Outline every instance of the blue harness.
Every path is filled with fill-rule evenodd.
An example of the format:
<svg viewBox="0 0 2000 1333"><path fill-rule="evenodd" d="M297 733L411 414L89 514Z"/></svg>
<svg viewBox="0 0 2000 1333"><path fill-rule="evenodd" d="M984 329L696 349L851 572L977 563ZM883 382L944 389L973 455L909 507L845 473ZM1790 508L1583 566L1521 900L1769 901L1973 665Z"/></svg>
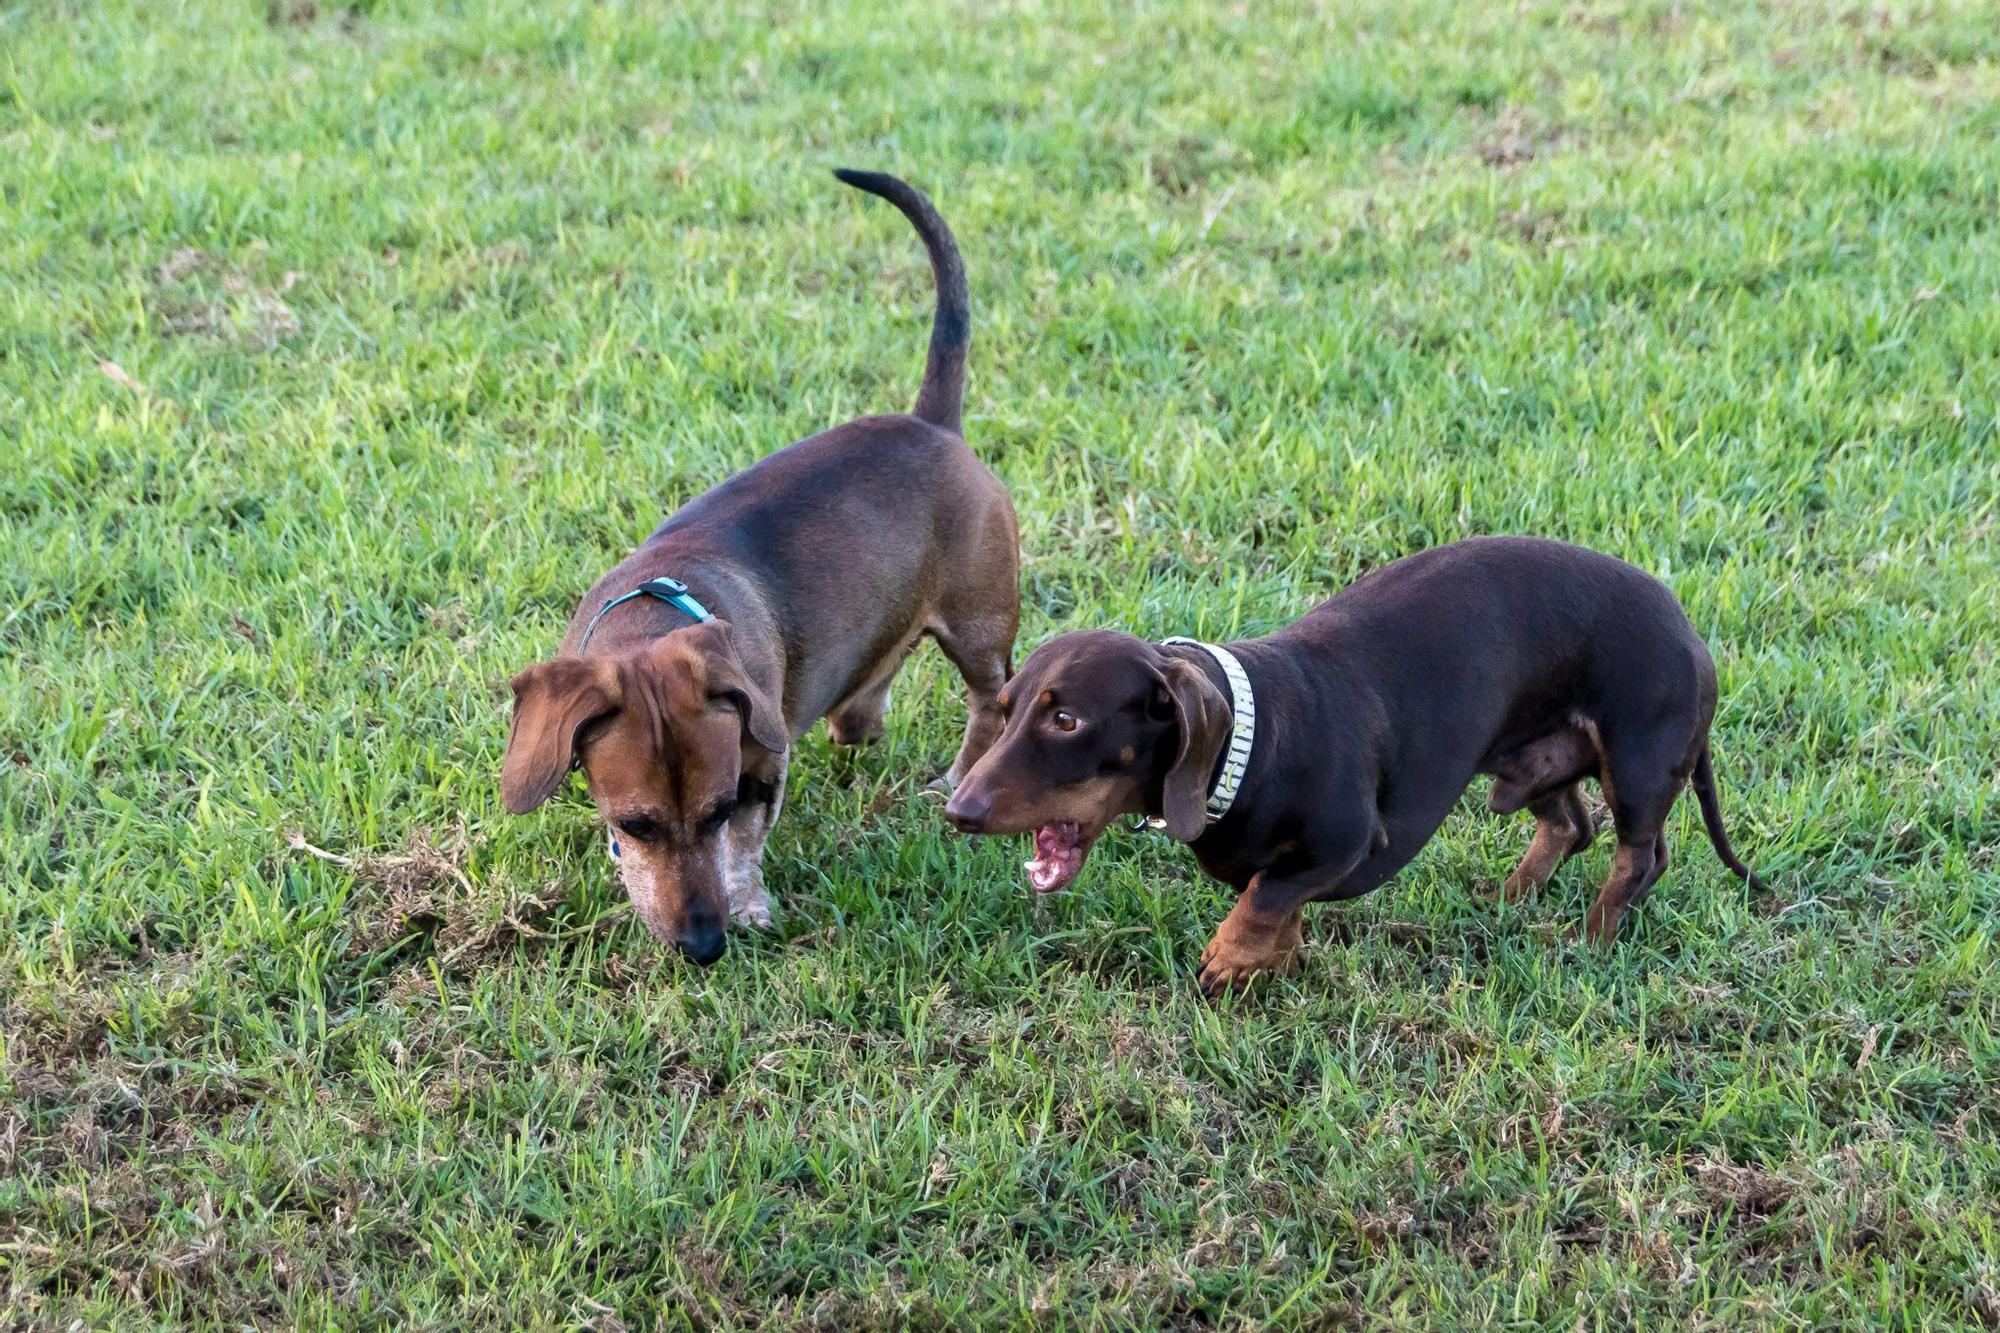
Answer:
<svg viewBox="0 0 2000 1333"><path fill-rule="evenodd" d="M586 648L599 623L609 611L622 604L643 596L650 596L674 607L698 623L714 620L714 616L690 593L687 585L674 578L656 578L643 583L630 591L606 601L588 624L578 647L579 654Z"/></svg>

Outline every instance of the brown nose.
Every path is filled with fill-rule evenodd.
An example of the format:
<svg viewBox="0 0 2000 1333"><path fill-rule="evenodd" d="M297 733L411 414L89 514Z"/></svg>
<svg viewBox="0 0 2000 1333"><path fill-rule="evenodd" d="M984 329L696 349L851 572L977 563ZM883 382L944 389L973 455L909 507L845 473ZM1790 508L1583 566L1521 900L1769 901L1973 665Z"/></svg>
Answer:
<svg viewBox="0 0 2000 1333"><path fill-rule="evenodd" d="M968 834L978 834L984 830L992 812L992 801L980 793L962 786L952 797L945 808L945 817L958 831Z"/></svg>

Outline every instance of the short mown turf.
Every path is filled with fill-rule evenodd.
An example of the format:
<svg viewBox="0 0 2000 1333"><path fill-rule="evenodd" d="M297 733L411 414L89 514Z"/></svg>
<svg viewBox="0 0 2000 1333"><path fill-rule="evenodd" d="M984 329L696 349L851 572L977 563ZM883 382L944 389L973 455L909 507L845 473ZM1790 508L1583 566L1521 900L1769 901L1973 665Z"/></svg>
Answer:
<svg viewBox="0 0 2000 1333"><path fill-rule="evenodd" d="M1416 1326L1969 1325L2000 1320L1996 945L2000 651L2000 23L1983 3L1571 3L769 5L73 3L0 5L0 1323L100 1326ZM1414 866L1369 900L1317 909L1301 974L1220 1006L1196 998L1191 964L1228 903L1178 846L1110 836L1072 893L1041 901L1022 886L1024 844L950 837L923 786L950 757L962 719L954 675L930 648L900 678L884 743L857 753L803 741L767 865L783 921L704 973L669 960L631 919L580 792L510 819L495 790L512 672L552 651L577 596L677 503L794 437L914 397L932 300L921 250L900 216L831 179L836 164L898 171L929 191L962 240L976 308L966 435L1012 489L1023 521L1025 650L1069 626L1220 636L1265 631L1390 558L1476 532L1541 532L1623 555L1671 583L1720 662L1717 765L1736 844L1773 884L1757 895L1721 869L1684 803L1670 873L1604 957L1565 942L1608 864L1604 844L1518 909L1487 904L1530 832L1486 813L1477 787Z"/></svg>

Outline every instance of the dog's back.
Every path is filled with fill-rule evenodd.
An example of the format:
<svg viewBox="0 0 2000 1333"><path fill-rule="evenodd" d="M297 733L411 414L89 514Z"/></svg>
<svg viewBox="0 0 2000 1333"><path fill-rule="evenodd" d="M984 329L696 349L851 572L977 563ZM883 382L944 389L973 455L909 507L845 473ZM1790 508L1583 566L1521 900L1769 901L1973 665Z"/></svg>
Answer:
<svg viewBox="0 0 2000 1333"><path fill-rule="evenodd" d="M932 265L937 300L923 378L911 413L862 416L782 448L684 504L586 595L571 626L569 643L577 643L594 607L661 569L687 569L710 561L747 574L756 586L758 616L768 619L783 650L788 714L795 722L818 717L899 661L919 635L939 633L973 604L1011 640L1014 615L987 609L1018 605L1018 529L1007 491L959 436L971 317L962 260L948 226L921 193L891 175L839 169L839 180L892 202L915 226Z"/></svg>
<svg viewBox="0 0 2000 1333"><path fill-rule="evenodd" d="M1602 552L1541 538L1492 535L1425 550L1374 570L1272 637L1312 651L1321 649L1351 663L1359 654L1378 688L1415 706L1425 697L1486 704L1467 711L1492 717L1498 702L1484 696L1528 688L1565 708L1590 695L1592 679L1666 669L1689 683L1712 670L1705 646L1670 590L1652 574Z"/></svg>

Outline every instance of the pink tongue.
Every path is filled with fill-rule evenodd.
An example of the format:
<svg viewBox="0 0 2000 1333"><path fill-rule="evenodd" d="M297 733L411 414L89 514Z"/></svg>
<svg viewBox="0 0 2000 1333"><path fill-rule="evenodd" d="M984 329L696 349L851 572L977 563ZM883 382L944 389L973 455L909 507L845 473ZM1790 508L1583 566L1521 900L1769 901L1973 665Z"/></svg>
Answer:
<svg viewBox="0 0 2000 1333"><path fill-rule="evenodd" d="M1040 893L1052 892L1065 886L1080 872L1086 850L1081 846L1079 825L1073 821L1040 826L1034 833L1035 857L1024 863L1031 885Z"/></svg>

